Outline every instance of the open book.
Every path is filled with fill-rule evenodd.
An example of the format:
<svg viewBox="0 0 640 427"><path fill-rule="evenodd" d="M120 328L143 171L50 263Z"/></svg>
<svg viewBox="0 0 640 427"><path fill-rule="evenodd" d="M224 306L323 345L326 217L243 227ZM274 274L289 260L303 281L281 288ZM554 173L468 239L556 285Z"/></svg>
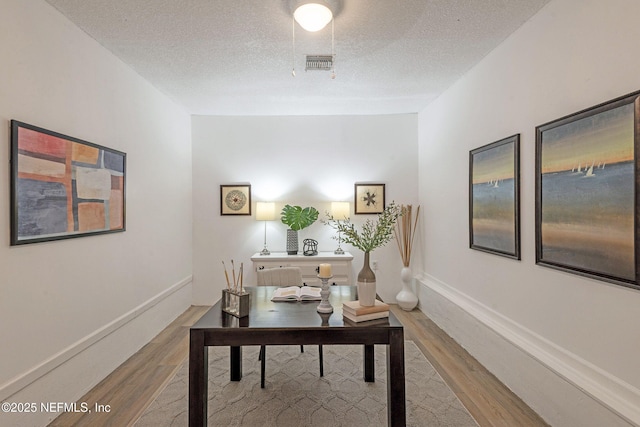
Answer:
<svg viewBox="0 0 640 427"><path fill-rule="evenodd" d="M317 300L321 300L321 288L317 287L313 287L305 286L301 287L295 286L288 287L284 287L276 289L271 300L274 301L298 301Z"/></svg>

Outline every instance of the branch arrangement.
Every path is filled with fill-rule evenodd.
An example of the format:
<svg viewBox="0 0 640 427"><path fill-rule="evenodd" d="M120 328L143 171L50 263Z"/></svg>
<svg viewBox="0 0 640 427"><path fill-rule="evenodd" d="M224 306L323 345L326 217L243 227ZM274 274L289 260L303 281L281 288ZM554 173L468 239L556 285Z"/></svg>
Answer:
<svg viewBox="0 0 640 427"><path fill-rule="evenodd" d="M365 252L370 252L379 247L382 247L392 239L394 234L394 227L401 212L401 208L392 201L378 216L376 221L369 219L365 221L360 232L356 229L354 224L348 219L336 219L327 212L327 219L321 221L333 228L341 234L343 241Z"/></svg>
<svg viewBox="0 0 640 427"><path fill-rule="evenodd" d="M394 234L402 260L404 267L409 267L411 258L412 248L419 218L420 206L418 206L416 210L415 221L413 221L412 209L412 205L401 205L400 208L400 221L397 222L394 230Z"/></svg>

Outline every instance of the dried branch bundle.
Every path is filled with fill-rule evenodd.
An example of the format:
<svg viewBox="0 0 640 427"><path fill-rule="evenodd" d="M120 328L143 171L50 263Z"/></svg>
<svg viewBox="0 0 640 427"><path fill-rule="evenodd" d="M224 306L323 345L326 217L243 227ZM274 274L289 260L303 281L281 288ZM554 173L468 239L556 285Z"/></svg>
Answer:
<svg viewBox="0 0 640 427"><path fill-rule="evenodd" d="M394 234L402 260L404 267L409 267L415 235L419 218L420 206L418 206L416 210L415 221L413 218L412 205L401 205L400 208L401 213L399 221L395 223Z"/></svg>

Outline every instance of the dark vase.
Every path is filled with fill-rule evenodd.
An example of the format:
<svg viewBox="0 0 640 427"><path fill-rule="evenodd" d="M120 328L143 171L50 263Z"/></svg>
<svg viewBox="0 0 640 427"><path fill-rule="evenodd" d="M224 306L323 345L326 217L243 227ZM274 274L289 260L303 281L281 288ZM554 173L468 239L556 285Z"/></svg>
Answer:
<svg viewBox="0 0 640 427"><path fill-rule="evenodd" d="M370 252L364 252L364 264L362 270L358 273L357 280L358 299L361 306L372 306L375 304L376 290L376 279L375 274L370 267Z"/></svg>
<svg viewBox="0 0 640 427"><path fill-rule="evenodd" d="M287 254L290 255L296 255L298 252L298 234L297 230L287 229Z"/></svg>

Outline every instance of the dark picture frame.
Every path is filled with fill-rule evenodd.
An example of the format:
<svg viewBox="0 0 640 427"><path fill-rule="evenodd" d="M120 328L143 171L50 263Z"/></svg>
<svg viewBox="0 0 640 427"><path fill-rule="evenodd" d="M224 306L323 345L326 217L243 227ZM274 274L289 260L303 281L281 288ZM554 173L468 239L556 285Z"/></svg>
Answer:
<svg viewBox="0 0 640 427"><path fill-rule="evenodd" d="M519 260L521 259L520 248L520 133L469 151L469 248Z"/></svg>
<svg viewBox="0 0 640 427"><path fill-rule="evenodd" d="M355 183L354 188L354 214L379 214L383 212L385 208L385 184L375 183L376 184L360 183Z"/></svg>
<svg viewBox="0 0 640 427"><path fill-rule="evenodd" d="M15 120L11 120L11 199L10 203L11 217L10 242L11 246L125 231L126 227L125 202L126 198L126 153L66 135Z"/></svg>
<svg viewBox="0 0 640 427"><path fill-rule="evenodd" d="M640 260L638 251L640 235L638 208L640 199L639 175L640 90L536 127L536 264L612 283L640 289L638 267Z"/></svg>
<svg viewBox="0 0 640 427"><path fill-rule="evenodd" d="M251 215L251 184L242 184L238 185L234 184L232 185L220 185L220 215Z"/></svg>

